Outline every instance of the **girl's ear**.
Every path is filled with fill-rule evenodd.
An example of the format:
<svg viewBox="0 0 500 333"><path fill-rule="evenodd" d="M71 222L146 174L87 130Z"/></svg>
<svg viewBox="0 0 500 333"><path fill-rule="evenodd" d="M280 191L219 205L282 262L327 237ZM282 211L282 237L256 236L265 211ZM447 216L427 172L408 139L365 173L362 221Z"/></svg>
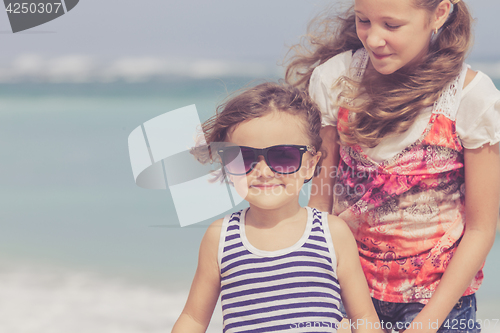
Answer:
<svg viewBox="0 0 500 333"><path fill-rule="evenodd" d="M308 179L314 177L316 166L318 163L321 157L321 152L317 152L312 158L308 160L307 165L307 172L306 179Z"/></svg>
<svg viewBox="0 0 500 333"><path fill-rule="evenodd" d="M451 10L451 2L448 0L444 0L440 2L440 3L437 7L432 18L431 22L431 26L432 30L439 29L442 27L448 18Z"/></svg>

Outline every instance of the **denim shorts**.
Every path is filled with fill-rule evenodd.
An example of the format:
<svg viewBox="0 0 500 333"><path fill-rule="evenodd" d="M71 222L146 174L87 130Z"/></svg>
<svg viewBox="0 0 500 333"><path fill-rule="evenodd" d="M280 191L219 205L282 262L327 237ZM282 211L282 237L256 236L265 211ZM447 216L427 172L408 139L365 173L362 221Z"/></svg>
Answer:
<svg viewBox="0 0 500 333"><path fill-rule="evenodd" d="M418 303L394 303L381 301L372 299L376 311L379 317L382 329L392 329L398 331L410 328L420 329L423 328L437 328L437 323L412 323L412 322L425 305ZM481 332L480 326L476 319L476 313L477 309L475 293L471 295L461 297L457 303L453 308L437 332L440 333L477 333ZM346 318L346 311L341 303L341 312Z"/></svg>

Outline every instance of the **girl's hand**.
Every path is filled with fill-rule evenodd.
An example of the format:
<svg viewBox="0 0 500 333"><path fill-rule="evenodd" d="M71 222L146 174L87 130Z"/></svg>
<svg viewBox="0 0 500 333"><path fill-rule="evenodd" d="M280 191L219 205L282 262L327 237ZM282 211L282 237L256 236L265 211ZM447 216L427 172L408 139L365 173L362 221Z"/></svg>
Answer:
<svg viewBox="0 0 500 333"><path fill-rule="evenodd" d="M337 129L333 126L326 126L321 129L320 135L323 140L321 148L323 158L321 162L320 172L318 176L314 177L312 181L311 192L311 196L308 205L321 211L331 213L333 204L333 194L336 172L340 157L339 152L338 136Z"/></svg>
<svg viewBox="0 0 500 333"><path fill-rule="evenodd" d="M351 231L344 221L334 215L328 215L328 221L337 260L337 275L341 289L341 298L351 323L354 323L352 327L354 332L367 332L382 333L381 326L376 324L379 320L373 305L369 292L368 286L360 263L357 245Z"/></svg>
<svg viewBox="0 0 500 333"><path fill-rule="evenodd" d="M200 247L198 259L198 266L191 287L187 302L179 318L172 329L172 333L200 333L205 332L208 326L220 293L220 273L218 263L218 249L220 233L223 219L219 219L210 225L203 238Z"/></svg>

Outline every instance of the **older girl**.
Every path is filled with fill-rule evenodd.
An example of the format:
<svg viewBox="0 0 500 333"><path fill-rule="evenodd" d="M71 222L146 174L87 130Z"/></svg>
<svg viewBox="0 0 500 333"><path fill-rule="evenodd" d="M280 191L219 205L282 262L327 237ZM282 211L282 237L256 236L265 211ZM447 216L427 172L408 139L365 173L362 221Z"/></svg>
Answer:
<svg viewBox="0 0 500 333"><path fill-rule="evenodd" d="M355 0L352 8L338 18L320 17L308 40L311 44L294 57L287 71L287 79L299 86L306 86L323 113L322 146L327 153L321 175L315 181L310 206L334 213L347 222L356 239L362 265L379 318L397 330L432 332L477 332L475 294L483 279L482 267L494 240L500 197L500 93L484 73L473 71L464 61L471 40L471 18L465 2L457 0Z"/></svg>

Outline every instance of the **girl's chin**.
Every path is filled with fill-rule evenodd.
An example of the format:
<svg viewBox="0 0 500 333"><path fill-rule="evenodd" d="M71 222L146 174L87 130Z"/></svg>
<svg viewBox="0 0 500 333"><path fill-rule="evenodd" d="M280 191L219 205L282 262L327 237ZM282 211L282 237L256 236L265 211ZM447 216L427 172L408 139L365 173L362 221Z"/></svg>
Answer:
<svg viewBox="0 0 500 333"><path fill-rule="evenodd" d="M373 69L380 74L384 75L388 75L392 74L398 70L399 69L396 69L391 66L373 66Z"/></svg>
<svg viewBox="0 0 500 333"><path fill-rule="evenodd" d="M371 58L374 56L370 56L370 62L368 65L367 70L375 71L380 74L385 75L389 75L394 73L394 72L398 70L396 69L392 66L388 64L384 64L383 61L381 61Z"/></svg>

